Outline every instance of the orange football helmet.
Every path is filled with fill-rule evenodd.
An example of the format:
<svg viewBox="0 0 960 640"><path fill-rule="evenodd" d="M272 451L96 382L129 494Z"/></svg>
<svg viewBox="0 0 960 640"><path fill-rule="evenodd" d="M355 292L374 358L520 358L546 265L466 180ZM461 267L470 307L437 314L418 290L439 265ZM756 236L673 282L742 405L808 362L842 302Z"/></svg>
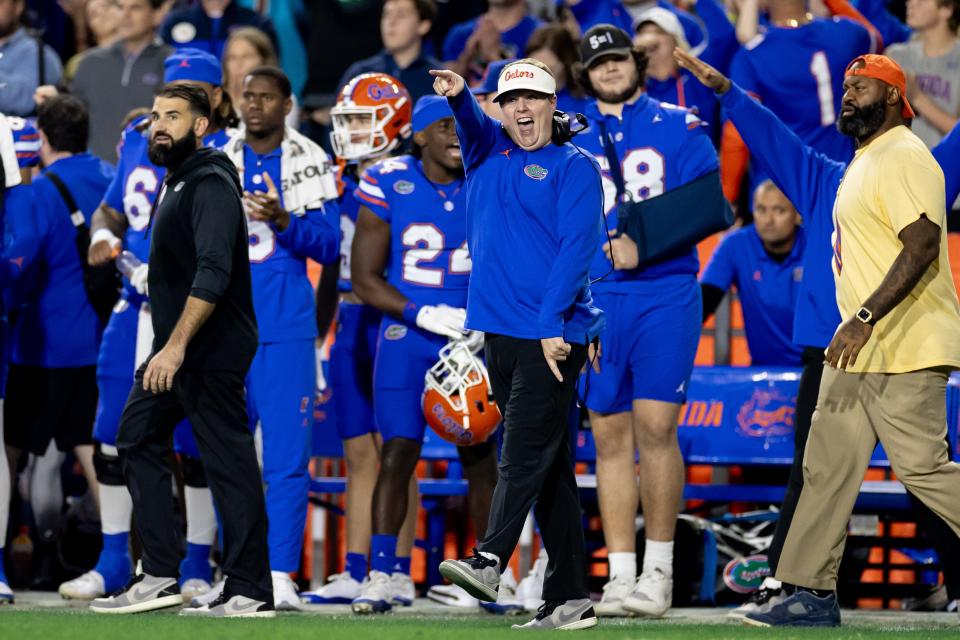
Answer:
<svg viewBox="0 0 960 640"><path fill-rule="evenodd" d="M382 73L366 73L354 77L344 86L331 110L333 129L331 136L332 146L336 155L343 160L352 161L377 158L396 149L402 141L410 136L413 103L410 94L401 82L389 75Z"/></svg>
<svg viewBox="0 0 960 640"><path fill-rule="evenodd" d="M439 353L439 360L426 374L422 403L427 424L442 438L459 446L475 445L487 441L496 430L501 421L501 415L493 397L487 370L482 361L474 355L469 346L464 341L453 341L444 346Z"/></svg>

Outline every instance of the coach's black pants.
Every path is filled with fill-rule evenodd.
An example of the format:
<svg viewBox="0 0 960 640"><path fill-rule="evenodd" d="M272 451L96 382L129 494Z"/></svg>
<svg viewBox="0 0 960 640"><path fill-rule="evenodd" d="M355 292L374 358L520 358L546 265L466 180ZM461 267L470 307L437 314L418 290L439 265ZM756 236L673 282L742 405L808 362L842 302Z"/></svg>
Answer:
<svg viewBox="0 0 960 640"><path fill-rule="evenodd" d="M803 457L818 396L824 364L824 348L806 347L802 356L803 370L798 391L795 416L795 453L782 506L768 554L772 575L776 572L785 539L797 505L803 485ZM943 570L948 596L952 601L960 597L960 541L947 524L909 491L908 495L922 532L938 553Z"/></svg>
<svg viewBox="0 0 960 640"><path fill-rule="evenodd" d="M178 577L180 556L174 516L169 458L174 427L186 416L190 419L213 498L222 522L223 544L223 571L227 579L224 592L227 596L242 595L272 604L272 589L267 546L267 524L261 475L257 461L252 433L249 429L244 394L244 375L239 372L203 371L180 371L175 375L173 391L157 394L142 389L144 365L136 373L134 385L121 416L117 443L124 476L133 500L136 528L143 547L143 569L146 574L162 577Z"/></svg>
<svg viewBox="0 0 960 640"><path fill-rule="evenodd" d="M496 554L501 560L501 569L509 560L519 539L526 518L532 506L549 557L542 597L546 601L588 598L585 545L568 423L579 372L586 359L587 346L574 344L567 360L558 364L564 380L559 382L548 367L539 341L487 334L485 349L486 361L495 398L503 416L503 443L498 471L498 480L493 496L486 536L478 546L480 550Z"/></svg>

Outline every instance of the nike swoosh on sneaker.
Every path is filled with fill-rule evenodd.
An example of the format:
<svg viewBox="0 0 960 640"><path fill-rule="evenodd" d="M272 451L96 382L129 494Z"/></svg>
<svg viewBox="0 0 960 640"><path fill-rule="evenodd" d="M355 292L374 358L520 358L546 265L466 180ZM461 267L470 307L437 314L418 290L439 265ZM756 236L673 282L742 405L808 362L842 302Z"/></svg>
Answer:
<svg viewBox="0 0 960 640"><path fill-rule="evenodd" d="M566 624L573 621L580 619L585 611L578 612L574 611L575 612L565 615L561 612L557 612L557 619L560 624Z"/></svg>
<svg viewBox="0 0 960 640"><path fill-rule="evenodd" d="M130 593L132 599L137 600L145 600L155 596L159 591L171 585L163 583L149 588L144 588L144 585L140 584L136 585Z"/></svg>
<svg viewBox="0 0 960 640"><path fill-rule="evenodd" d="M241 603L235 599L231 599L230 603L225 608L228 612L235 613L244 613L259 608L263 603L258 601L252 600L245 603Z"/></svg>

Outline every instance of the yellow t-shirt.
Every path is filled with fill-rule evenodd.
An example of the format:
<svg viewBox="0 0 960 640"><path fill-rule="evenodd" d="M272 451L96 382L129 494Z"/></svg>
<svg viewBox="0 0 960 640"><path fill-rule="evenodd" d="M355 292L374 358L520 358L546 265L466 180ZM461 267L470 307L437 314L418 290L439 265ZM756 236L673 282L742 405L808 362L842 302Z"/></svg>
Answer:
<svg viewBox="0 0 960 640"><path fill-rule="evenodd" d="M912 291L886 316L877 322L870 339L858 356L856 365L846 370L857 372L899 373L940 366L960 367L960 308L952 279L947 247L944 175L940 167L922 141L905 126L897 126L857 151L846 171L838 191L834 207L833 264L839 308L844 321L851 318L880 285L902 249L899 233L923 214L941 228L939 257L928 268Z"/></svg>

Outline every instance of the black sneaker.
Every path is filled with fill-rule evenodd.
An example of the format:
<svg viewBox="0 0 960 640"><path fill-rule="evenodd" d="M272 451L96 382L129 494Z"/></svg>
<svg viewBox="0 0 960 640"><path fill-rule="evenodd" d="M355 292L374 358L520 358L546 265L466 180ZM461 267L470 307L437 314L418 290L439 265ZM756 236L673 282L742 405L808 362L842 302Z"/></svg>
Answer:
<svg viewBox="0 0 960 640"><path fill-rule="evenodd" d="M745 615L743 623L752 626L760 626L765 627L778 626L838 627L841 623L841 617L836 594L832 593L824 597L820 597L805 589L796 589L793 593L765 611L756 611Z"/></svg>
<svg viewBox="0 0 960 640"><path fill-rule="evenodd" d="M540 607L535 618L526 624L520 625L513 625L512 629L561 630L574 630L590 628L597 625L598 621L590 598L564 601L547 601Z"/></svg>
<svg viewBox="0 0 960 640"><path fill-rule="evenodd" d="M768 577L764 580L759 589L753 592L744 603L732 610L726 615L729 619L742 620L747 614L766 610L780 602L786 595L780 582Z"/></svg>
<svg viewBox="0 0 960 640"><path fill-rule="evenodd" d="M461 560L445 560L439 565L439 570L442 575L453 583L459 586L472 596L482 601L491 602L496 602L500 579L499 561L483 556L475 547L472 556Z"/></svg>

